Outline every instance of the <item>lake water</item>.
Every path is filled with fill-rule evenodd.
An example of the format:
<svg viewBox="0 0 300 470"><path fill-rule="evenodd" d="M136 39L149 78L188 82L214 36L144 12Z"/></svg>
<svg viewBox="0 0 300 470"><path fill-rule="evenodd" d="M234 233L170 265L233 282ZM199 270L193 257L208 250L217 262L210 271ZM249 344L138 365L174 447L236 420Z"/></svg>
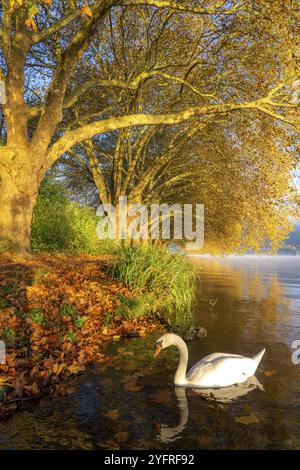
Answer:
<svg viewBox="0 0 300 470"><path fill-rule="evenodd" d="M300 339L300 257L255 257L226 258L192 257L198 276L198 299L192 316L173 320L182 333L190 324L204 326L209 334L206 339L189 342L190 366L208 353L220 351L252 356L266 346L267 350L255 378L245 385L216 391L206 399L203 395L184 389L174 389L173 379L179 355L174 348L163 351L157 359L152 358L154 342L159 334L123 341L110 345L107 351L111 359L104 364L85 373L73 384L74 390L70 395L54 400L46 398L0 424L0 449L218 449L300 449L300 366L292 362L292 342Z"/></svg>

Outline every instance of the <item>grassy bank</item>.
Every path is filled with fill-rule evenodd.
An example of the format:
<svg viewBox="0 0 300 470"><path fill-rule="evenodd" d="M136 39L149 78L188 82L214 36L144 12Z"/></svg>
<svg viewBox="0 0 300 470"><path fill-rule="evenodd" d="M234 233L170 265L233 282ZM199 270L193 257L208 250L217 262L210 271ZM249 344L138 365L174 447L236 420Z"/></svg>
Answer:
<svg viewBox="0 0 300 470"><path fill-rule="evenodd" d="M119 251L114 263L109 271L113 278L122 281L127 288L134 289L140 289L139 300L136 304L130 305L132 315L142 315L152 312L165 312L168 314L175 311L179 314L189 312L193 305L195 293L195 280L193 271L191 265L187 262L179 255L169 253L166 249L154 247L133 247L123 246ZM126 301L124 301L124 307L126 307Z"/></svg>

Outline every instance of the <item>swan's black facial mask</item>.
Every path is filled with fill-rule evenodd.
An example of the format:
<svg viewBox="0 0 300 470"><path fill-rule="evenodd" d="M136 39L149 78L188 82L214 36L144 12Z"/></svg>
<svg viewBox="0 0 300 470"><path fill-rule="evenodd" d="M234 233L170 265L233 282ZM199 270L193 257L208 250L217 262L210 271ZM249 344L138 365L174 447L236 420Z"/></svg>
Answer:
<svg viewBox="0 0 300 470"><path fill-rule="evenodd" d="M158 355L161 351L163 349L162 342L163 341L158 341L155 343L155 347L154 358L158 356Z"/></svg>

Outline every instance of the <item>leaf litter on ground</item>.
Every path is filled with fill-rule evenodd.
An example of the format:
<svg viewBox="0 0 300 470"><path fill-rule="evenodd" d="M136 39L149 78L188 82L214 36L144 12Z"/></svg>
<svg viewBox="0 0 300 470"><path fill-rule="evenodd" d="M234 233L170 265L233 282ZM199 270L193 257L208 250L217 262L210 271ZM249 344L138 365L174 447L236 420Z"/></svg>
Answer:
<svg viewBox="0 0 300 470"><path fill-rule="evenodd" d="M88 364L104 364L110 360L103 352L103 346L114 338L124 336L133 331L141 335L157 330L157 325L149 316L130 319L121 317L118 312L120 305L118 294L132 299L132 294L123 284L111 279L104 268L108 262L107 257L74 257L43 255L28 257L0 255L0 338L6 345L6 364L0 365L0 417L5 416L15 410L15 403L42 395L47 392L54 396L69 392L66 380L83 372ZM136 377L123 386L127 391L137 391L141 390ZM118 353L129 357L127 367L130 371L130 352L119 348Z"/></svg>

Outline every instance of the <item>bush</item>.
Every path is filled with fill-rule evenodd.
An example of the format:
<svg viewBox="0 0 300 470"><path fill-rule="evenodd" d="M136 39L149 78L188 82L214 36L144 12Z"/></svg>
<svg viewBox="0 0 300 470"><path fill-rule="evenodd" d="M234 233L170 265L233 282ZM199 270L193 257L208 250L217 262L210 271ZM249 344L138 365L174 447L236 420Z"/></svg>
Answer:
<svg viewBox="0 0 300 470"><path fill-rule="evenodd" d="M195 278L191 265L180 255L168 253L164 248L158 248L132 247L124 246L119 249L117 258L114 264L109 270L111 275L115 278L123 282L127 287L141 289L146 297L147 302L143 302L149 311L156 312L159 310L164 310L168 313L174 311L190 311L193 305L195 297Z"/></svg>
<svg viewBox="0 0 300 470"><path fill-rule="evenodd" d="M85 253L95 255L113 251L114 246L112 241L103 241L98 238L96 232L96 226L99 220L95 213L94 209L69 201L63 185L45 179L41 185L36 205L33 212L31 243L32 250L36 252L48 251L46 252L64 251L79 254Z"/></svg>

